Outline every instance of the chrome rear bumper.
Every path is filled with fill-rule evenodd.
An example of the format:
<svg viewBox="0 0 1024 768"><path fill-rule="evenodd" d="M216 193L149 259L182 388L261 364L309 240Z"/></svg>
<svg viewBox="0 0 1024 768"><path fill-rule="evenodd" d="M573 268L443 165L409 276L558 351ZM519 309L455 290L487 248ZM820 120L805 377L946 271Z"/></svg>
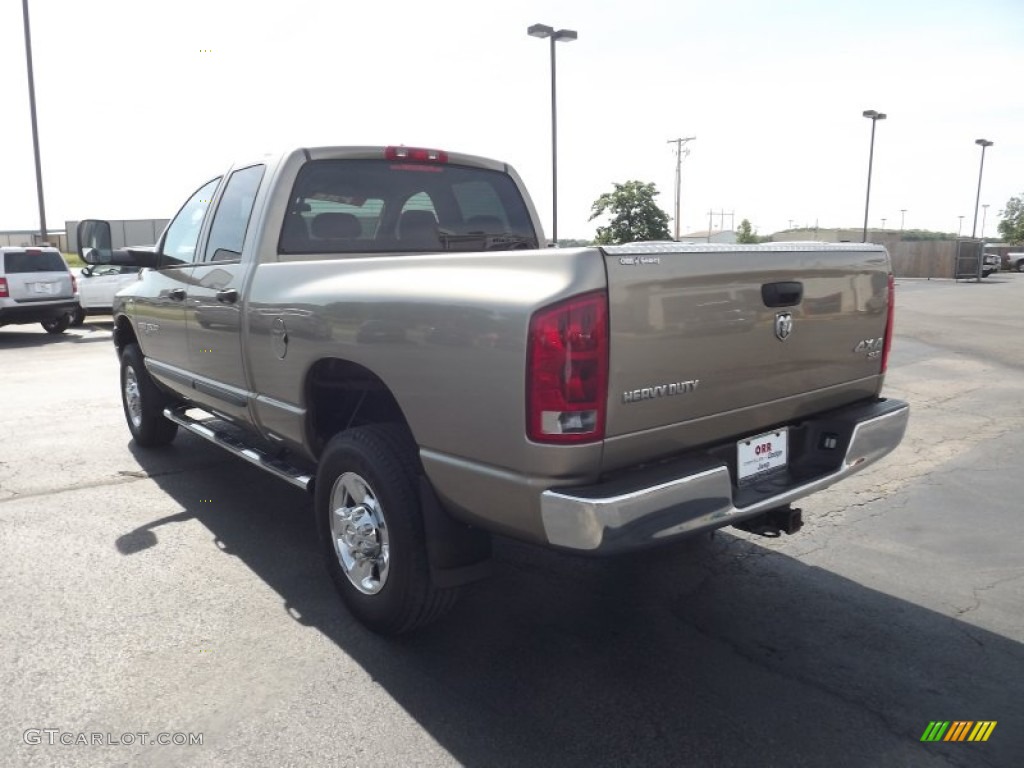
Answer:
<svg viewBox="0 0 1024 768"><path fill-rule="evenodd" d="M909 405L901 401L885 400L853 406L804 423L812 441L837 424L844 425L847 433L840 438L848 445L841 460L830 462L832 466L809 476L786 476L768 480L758 488L756 501L738 500L728 464L705 454L647 470L593 486L547 490L541 494L541 516L548 543L557 547L603 554L640 548L685 535L726 526L789 503L827 487L881 459L897 447L904 435L909 417ZM821 461L817 454L808 460Z"/></svg>

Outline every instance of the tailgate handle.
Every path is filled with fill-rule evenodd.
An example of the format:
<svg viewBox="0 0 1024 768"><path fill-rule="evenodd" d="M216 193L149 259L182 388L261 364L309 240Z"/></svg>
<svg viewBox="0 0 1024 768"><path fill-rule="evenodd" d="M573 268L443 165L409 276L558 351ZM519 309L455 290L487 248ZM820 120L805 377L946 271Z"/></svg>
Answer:
<svg viewBox="0 0 1024 768"><path fill-rule="evenodd" d="M763 302L768 307L789 307L799 305L802 299L803 287L802 283L796 281L762 284L761 291Z"/></svg>

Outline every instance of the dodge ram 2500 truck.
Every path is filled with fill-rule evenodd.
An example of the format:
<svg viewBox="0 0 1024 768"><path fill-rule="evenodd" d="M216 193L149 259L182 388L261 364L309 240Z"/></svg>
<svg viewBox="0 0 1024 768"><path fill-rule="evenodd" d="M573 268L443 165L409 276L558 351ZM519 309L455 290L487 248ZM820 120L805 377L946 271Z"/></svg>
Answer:
<svg viewBox="0 0 1024 768"><path fill-rule="evenodd" d="M79 226L80 255L88 263L145 266L139 278L114 298L114 341L120 360L120 388L129 429L140 447L165 445L181 427L311 493L328 571L352 614L379 633L403 632L433 619L451 605L459 587L487 572L492 533L579 553L604 554L635 550L732 524L765 533L793 532L801 522L791 503L868 466L897 447L908 423L908 404L880 397L892 337L894 286L887 252L879 245L802 243L735 246L669 244L547 249L537 215L516 173L503 162L434 150L390 147L302 149L240 163L199 187L170 222L155 248L112 251L107 223L90 219Z"/></svg>

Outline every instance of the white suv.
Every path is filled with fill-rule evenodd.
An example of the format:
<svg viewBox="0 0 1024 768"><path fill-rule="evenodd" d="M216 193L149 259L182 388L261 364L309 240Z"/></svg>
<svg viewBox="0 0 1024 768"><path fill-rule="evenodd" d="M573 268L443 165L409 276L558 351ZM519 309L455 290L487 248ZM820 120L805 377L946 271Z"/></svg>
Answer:
<svg viewBox="0 0 1024 768"><path fill-rule="evenodd" d="M52 247L0 247L0 326L8 324L25 324L39 322L48 333L61 334L69 327L73 313L78 306L76 281L59 251Z"/></svg>

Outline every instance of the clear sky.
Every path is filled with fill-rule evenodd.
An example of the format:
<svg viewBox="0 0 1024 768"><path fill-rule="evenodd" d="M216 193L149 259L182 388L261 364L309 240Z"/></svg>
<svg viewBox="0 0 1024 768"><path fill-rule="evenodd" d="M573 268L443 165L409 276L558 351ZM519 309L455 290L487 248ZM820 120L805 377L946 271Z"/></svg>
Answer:
<svg viewBox="0 0 1024 768"><path fill-rule="evenodd" d="M557 2L291 0L283 3L216 0L92 0L81 2L30 1L34 63L47 218L51 229L78 218L169 218L194 189L242 155L291 146L404 143L473 153L507 160L523 175L550 235L551 181L549 42L526 36L533 22L578 30L578 41L558 44L559 236L592 238L591 203L614 183L634 179L657 183L661 207L672 213L675 160L669 138L697 136L683 165L682 232L706 228L708 209L732 211L766 233L794 225L858 227L862 222L871 122L860 115L869 108L889 114L877 127L870 225L898 228L903 208L906 227L956 231L960 214L970 235L982 136L996 143L986 154L981 202L990 204L985 234L994 235L997 213L1011 195L1024 193L1024 0L710 0L564 0ZM0 230L38 227L20 1L3 0L0 11Z"/></svg>

